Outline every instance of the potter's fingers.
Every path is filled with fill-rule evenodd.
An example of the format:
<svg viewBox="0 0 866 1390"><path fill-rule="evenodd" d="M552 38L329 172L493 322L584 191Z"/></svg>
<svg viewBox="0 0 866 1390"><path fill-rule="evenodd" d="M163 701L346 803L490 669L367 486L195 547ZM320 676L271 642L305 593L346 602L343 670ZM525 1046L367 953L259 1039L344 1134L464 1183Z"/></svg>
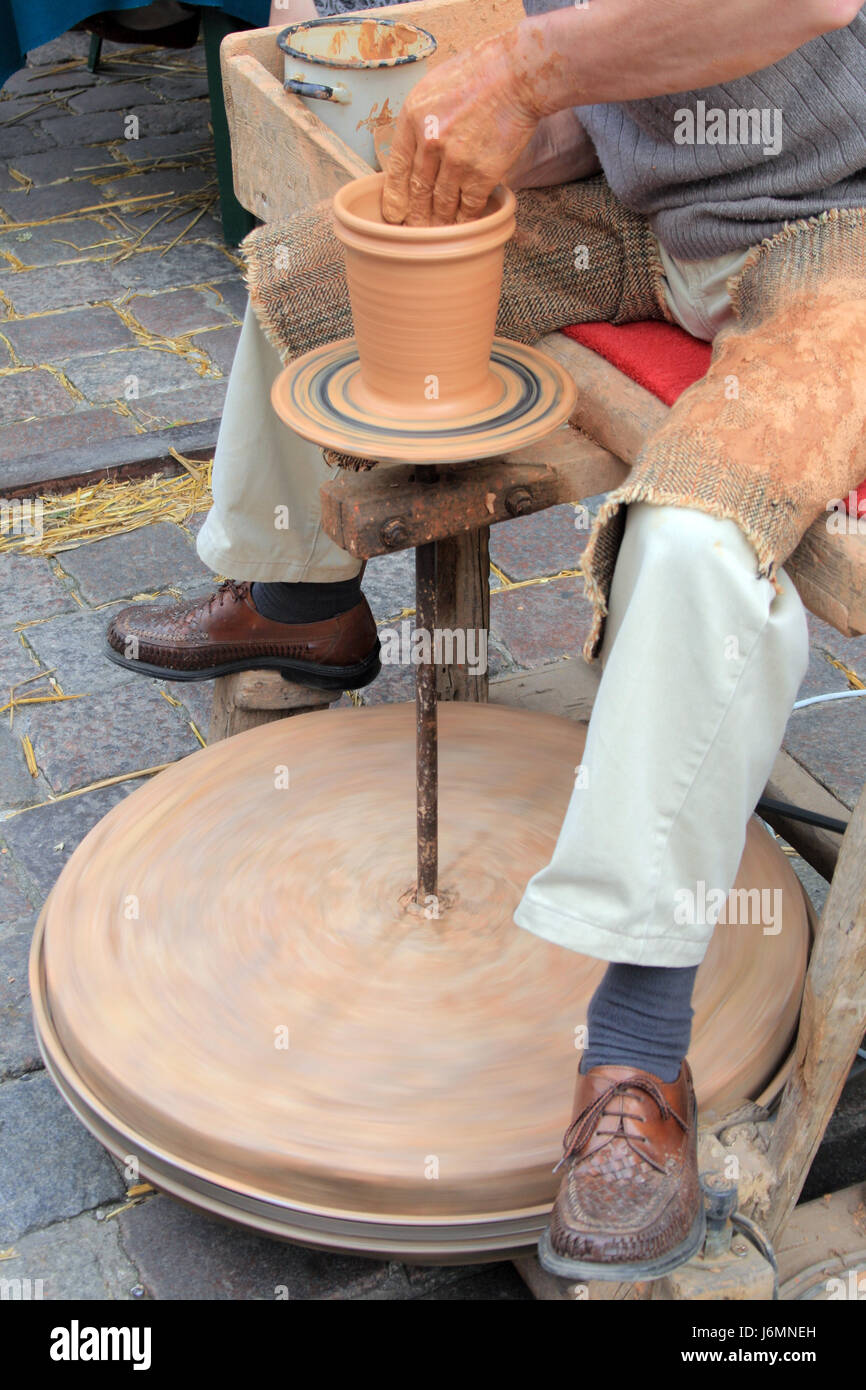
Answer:
<svg viewBox="0 0 866 1390"><path fill-rule="evenodd" d="M418 147L409 183L410 190L408 211L404 221L406 226L429 226L433 218L433 197L439 171L440 156L439 152L423 144Z"/></svg>
<svg viewBox="0 0 866 1390"><path fill-rule="evenodd" d="M440 169L433 195L432 208L433 212L432 225L450 225L455 223L460 203L462 170L446 169L443 165Z"/></svg>
<svg viewBox="0 0 866 1390"><path fill-rule="evenodd" d="M484 183L473 182L464 184L461 190L460 202L456 217L456 223L462 223L474 220L481 216L485 210L491 193L495 185Z"/></svg>
<svg viewBox="0 0 866 1390"><path fill-rule="evenodd" d="M410 181L415 157L416 143L414 132L410 123L403 119L404 113L400 113L386 169L382 197L382 213L386 222L398 224L403 222L408 212L410 200Z"/></svg>

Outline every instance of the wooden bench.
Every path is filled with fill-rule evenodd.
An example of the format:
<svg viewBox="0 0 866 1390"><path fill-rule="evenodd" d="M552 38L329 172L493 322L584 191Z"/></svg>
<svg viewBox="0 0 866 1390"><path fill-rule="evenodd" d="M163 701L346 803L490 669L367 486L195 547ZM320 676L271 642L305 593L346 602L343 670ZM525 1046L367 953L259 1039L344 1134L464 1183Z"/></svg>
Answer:
<svg viewBox="0 0 866 1390"><path fill-rule="evenodd" d="M667 407L590 350L557 333L540 345L569 369L579 386L578 405L570 424L532 448L506 457L439 469L436 482L420 487L410 466L335 473L321 488L324 528L341 547L361 559L417 546L440 578L421 626L486 628L489 616L488 527L564 502L576 502L615 487L626 475L647 436L663 420ZM765 1181L740 1194L772 1239L788 1222L866 1026L866 797L863 793L838 851L832 837L782 818L777 825L825 877L835 871L810 961L793 1064L774 1123L747 1109L739 1149L746 1169L763 1172ZM342 183L370 169L294 97L284 93L275 28L232 35L222 45L222 60L237 198L266 221L332 195ZM832 535L819 518L787 565L807 607L846 636L866 633L866 534ZM518 700L584 719L590 711L596 676L578 660L538 673L493 683L453 666L435 673L439 698ZM440 42L435 62L523 17L521 0L424 0L387 10L423 24ZM212 738L234 731L247 715L256 723L324 703L317 692L301 692L266 673L244 673L227 692L219 681ZM688 1265L651 1296L702 1298L767 1296L766 1265L750 1285L744 1259L704 1271ZM781 754L769 790L816 802L826 810L827 794ZM521 1272L540 1297L568 1296L529 1258L519 1261ZM618 1286L592 1285L593 1297L624 1297ZM702 1139L702 1155L711 1153L718 1127Z"/></svg>

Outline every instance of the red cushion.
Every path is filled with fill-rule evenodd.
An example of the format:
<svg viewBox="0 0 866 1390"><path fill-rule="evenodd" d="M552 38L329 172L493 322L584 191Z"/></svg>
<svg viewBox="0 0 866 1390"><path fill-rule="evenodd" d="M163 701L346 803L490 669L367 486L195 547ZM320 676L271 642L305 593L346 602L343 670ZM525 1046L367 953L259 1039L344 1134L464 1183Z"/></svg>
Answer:
<svg viewBox="0 0 866 1390"><path fill-rule="evenodd" d="M705 375L710 362L711 345L693 337L677 325L656 321L646 321L615 326L605 322L572 325L561 330L568 336L600 354L631 379L651 392L668 405L672 405L686 388ZM847 500L847 510L852 514L866 517L866 480Z"/></svg>

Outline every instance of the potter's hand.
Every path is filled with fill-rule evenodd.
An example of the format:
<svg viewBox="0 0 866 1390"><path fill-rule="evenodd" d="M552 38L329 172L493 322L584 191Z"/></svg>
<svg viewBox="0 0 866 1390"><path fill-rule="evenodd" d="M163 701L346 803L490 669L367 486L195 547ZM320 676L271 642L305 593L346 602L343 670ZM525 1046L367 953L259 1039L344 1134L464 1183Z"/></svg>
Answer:
<svg viewBox="0 0 866 1390"><path fill-rule="evenodd" d="M439 66L412 89L404 103L396 127L387 167L382 204L385 221L410 225L441 225L472 220L484 211L490 194L514 163L531 138L539 121L524 96L507 47L499 38L487 40Z"/></svg>

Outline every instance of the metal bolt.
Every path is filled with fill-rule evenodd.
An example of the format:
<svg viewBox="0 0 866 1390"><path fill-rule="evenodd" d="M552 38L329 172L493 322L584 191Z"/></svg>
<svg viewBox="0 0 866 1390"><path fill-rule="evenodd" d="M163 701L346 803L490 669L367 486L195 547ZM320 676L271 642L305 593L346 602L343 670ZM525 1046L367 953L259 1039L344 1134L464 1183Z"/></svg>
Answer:
<svg viewBox="0 0 866 1390"><path fill-rule="evenodd" d="M524 487L516 487L509 490L504 499L505 508L509 515L514 517L526 514L532 509L532 496L529 490Z"/></svg>
<svg viewBox="0 0 866 1390"><path fill-rule="evenodd" d="M409 531L405 520L401 518L392 518L381 527L380 538L384 546L388 548L398 548L407 544L409 540Z"/></svg>
<svg viewBox="0 0 866 1390"><path fill-rule="evenodd" d="M733 1254L739 1257L745 1256L748 1252L748 1247L744 1244L738 1243L734 1243L731 1247Z"/></svg>

